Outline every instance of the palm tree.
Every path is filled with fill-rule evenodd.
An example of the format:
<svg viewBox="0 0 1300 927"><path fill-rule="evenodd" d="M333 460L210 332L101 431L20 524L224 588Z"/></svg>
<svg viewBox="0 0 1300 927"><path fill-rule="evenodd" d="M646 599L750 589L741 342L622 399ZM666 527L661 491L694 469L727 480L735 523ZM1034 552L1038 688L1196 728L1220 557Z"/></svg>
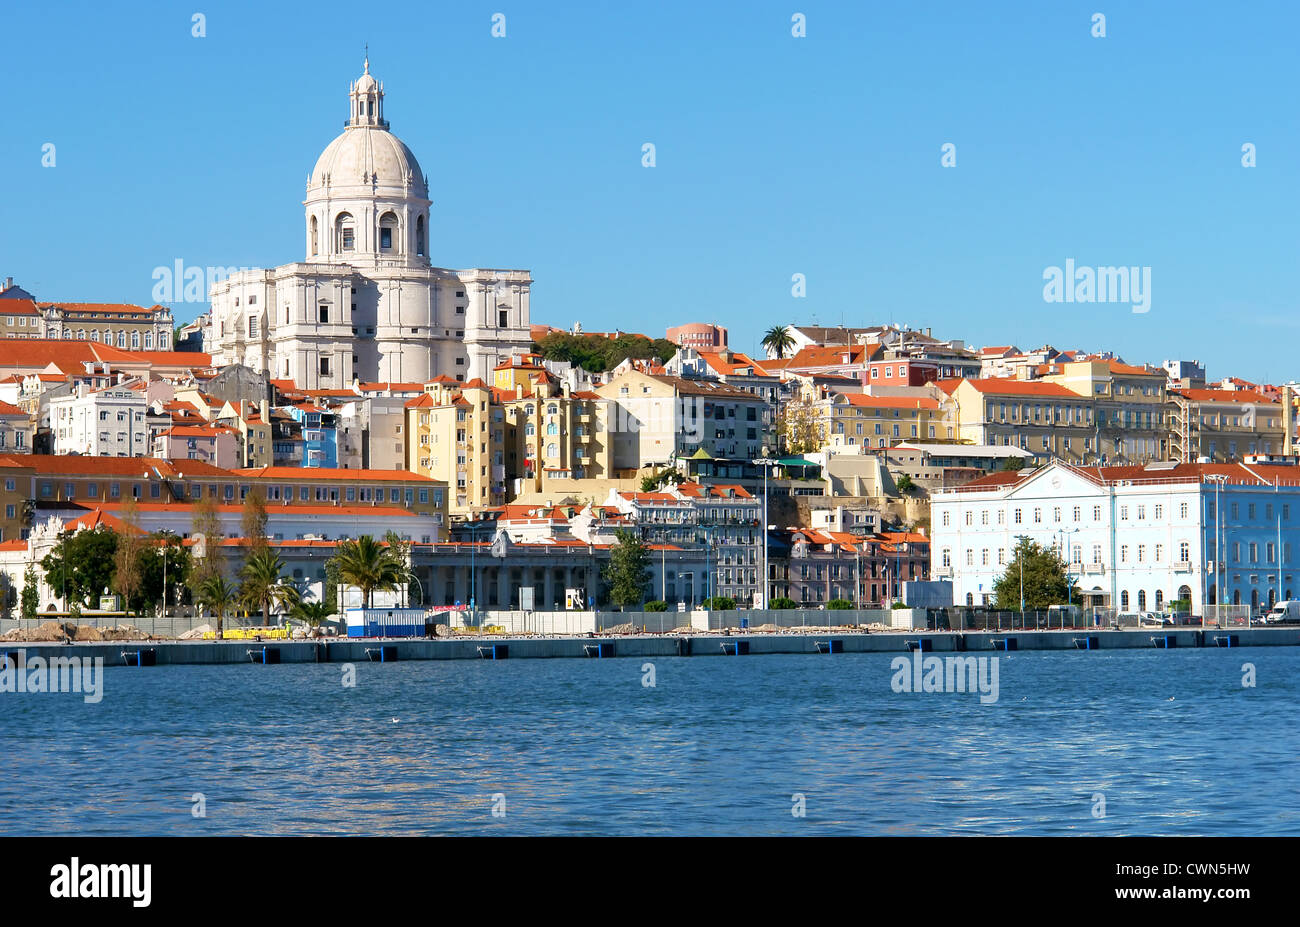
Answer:
<svg viewBox="0 0 1300 927"><path fill-rule="evenodd" d="M767 331L761 343L763 347L779 359L784 357L795 345L795 337L788 326L774 326Z"/></svg>
<svg viewBox="0 0 1300 927"><path fill-rule="evenodd" d="M217 573L205 579L198 587L196 597L201 609L205 607L216 611L217 623L216 637L219 641L223 636L223 619L225 614L238 599L238 590Z"/></svg>
<svg viewBox="0 0 1300 927"><path fill-rule="evenodd" d="M391 548L384 546L367 534L357 539L339 542L334 559L338 574L343 583L355 586L361 590L364 606L369 608L373 591L393 590L403 580L408 569Z"/></svg>
<svg viewBox="0 0 1300 927"><path fill-rule="evenodd" d="M262 611L263 627L267 627L272 606L291 607L301 599L298 590L281 576L285 563L270 548L262 548L251 553L241 572L240 597L246 604L259 607Z"/></svg>
<svg viewBox="0 0 1300 927"><path fill-rule="evenodd" d="M305 602L301 601L293 607L293 615L312 628L316 628L332 614L332 609L323 602Z"/></svg>

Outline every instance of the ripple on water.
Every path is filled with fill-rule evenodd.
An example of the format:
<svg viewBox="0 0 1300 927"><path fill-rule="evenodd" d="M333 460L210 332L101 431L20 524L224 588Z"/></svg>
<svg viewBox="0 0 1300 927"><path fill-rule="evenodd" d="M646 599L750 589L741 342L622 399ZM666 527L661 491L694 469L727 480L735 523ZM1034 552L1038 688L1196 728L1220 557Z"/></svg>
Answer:
<svg viewBox="0 0 1300 927"><path fill-rule="evenodd" d="M87 706L76 696L0 696L0 744L7 774L0 782L0 833L187 834L1281 834L1300 830L1295 763L1300 736L1291 720L1300 686L1300 652L1290 648L1164 652L1020 653L1002 659L999 702L982 706L976 696L894 694L888 655L659 659L655 689L641 687L641 660L359 664L356 688L344 689L334 666L110 668L102 703ZM1258 686L1241 688L1241 663L1257 665ZM206 818L191 815L196 792L206 799ZM504 796L505 817L493 813L496 793ZM1104 796L1106 815L1094 818L1097 796ZM790 814L802 795L805 817Z"/></svg>

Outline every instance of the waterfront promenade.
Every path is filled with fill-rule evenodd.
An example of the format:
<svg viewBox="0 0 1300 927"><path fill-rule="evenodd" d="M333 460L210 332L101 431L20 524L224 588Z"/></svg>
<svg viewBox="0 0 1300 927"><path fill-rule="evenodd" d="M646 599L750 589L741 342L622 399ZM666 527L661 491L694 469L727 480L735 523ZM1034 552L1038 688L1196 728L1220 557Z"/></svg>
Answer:
<svg viewBox="0 0 1300 927"><path fill-rule="evenodd" d="M905 653L918 649L927 652L1077 651L1084 660L1091 651L1126 649L1191 649L1206 647L1300 646L1300 626L1223 630L1212 628L956 632L836 630L689 634L678 633L576 636L460 636L448 639L375 638L257 641L160 641L62 644L12 643L0 646L0 659L17 660L19 650L31 657L102 657L106 666L212 665L216 664L339 663L438 660L756 656L772 654Z"/></svg>

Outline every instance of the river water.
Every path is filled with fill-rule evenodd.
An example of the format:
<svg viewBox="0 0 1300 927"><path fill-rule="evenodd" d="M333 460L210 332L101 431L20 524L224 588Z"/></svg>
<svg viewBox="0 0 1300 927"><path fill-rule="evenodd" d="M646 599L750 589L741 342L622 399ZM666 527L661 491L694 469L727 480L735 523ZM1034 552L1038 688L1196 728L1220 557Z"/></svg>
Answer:
<svg viewBox="0 0 1300 927"><path fill-rule="evenodd" d="M940 834L1300 834L1300 723L1300 648L999 654L997 701L985 704L977 694L894 692L890 654L782 655L608 660L527 660L356 664L353 687L341 665L108 668L98 704L74 694L0 693L0 834L526 834L913 835ZM1254 666L1254 686L1243 686L1244 663Z"/></svg>

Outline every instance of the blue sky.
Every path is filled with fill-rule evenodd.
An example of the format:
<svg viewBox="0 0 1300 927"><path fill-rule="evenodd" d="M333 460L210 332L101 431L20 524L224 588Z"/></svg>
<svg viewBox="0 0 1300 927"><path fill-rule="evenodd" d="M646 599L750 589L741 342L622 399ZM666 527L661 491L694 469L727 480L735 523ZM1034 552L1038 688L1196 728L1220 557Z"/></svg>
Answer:
<svg viewBox="0 0 1300 927"><path fill-rule="evenodd" d="M1134 363L1196 357L1217 377L1235 375L1278 382L1300 376L1293 346L1300 324L1297 263L1297 12L1291 3L825 3L444 3L314 4L310 13L274 3L28 4L5 10L7 102L0 157L4 178L0 270L44 299L150 302L153 268L172 264L272 266L303 258L303 184L318 154L341 129L366 42L393 130L414 150L431 182L433 261L447 267L519 267L533 271L533 321L661 334L668 324L712 320L731 328L733 349L754 350L764 328L780 323L909 324L973 343L1115 350ZM1070 257L1078 264L1151 267L1151 311L1136 315L1125 305L1044 303L1043 270ZM793 12L807 15L807 38L791 37ZM206 14L206 38L191 37L192 12ZM1106 38L1091 36L1093 11L1106 13ZM1258 167L1242 168L1242 144L1256 145ZM506 14L506 38L490 36L493 13ZM793 273L807 276L807 297L791 297ZM956 145L957 167L940 167L943 144ZM656 145L657 166L641 167L642 143ZM56 167L40 166L44 143L56 144ZM206 307L184 303L176 314L186 320Z"/></svg>

